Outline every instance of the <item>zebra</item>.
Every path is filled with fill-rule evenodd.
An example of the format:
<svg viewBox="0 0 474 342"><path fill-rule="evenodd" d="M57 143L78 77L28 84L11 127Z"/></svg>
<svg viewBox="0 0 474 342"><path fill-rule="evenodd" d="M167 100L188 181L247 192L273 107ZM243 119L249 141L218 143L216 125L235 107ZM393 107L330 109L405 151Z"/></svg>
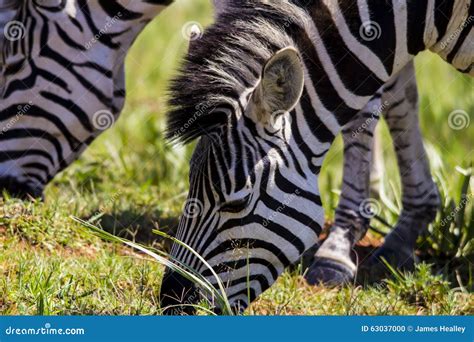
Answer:
<svg viewBox="0 0 474 342"><path fill-rule="evenodd" d="M343 193L348 192L348 199L342 198L336 216L336 226L320 249L308 274L308 281L345 281L353 276L355 267L347 256L353 243L365 233L368 219L361 214L360 206L366 195L370 144L375 120L362 127L367 111L382 100L395 100L385 114L396 142L398 159L406 173L402 173L404 207L399 224L379 253L397 258L403 265L405 256L412 257L413 240L433 217L439 202L437 191L429 173L428 162L419 135L416 112L417 100L412 61L415 55L424 50L431 50L459 70L473 76L472 16L473 8L470 0L445 1L439 0L416 1L410 0L376 1L367 0L275 1L230 1L215 24L208 28L187 57L180 73L172 83L167 137L172 141L186 143L199 139L190 164L190 189L175 237L206 259L207 266L182 244L175 243L171 250L171 260L193 269L213 284L217 283L208 267L212 267L226 286L226 294L234 310L242 310L274 282L287 266L297 261L305 251L317 243L324 221L318 178L324 158L337 134L343 130L345 137L345 175L354 177L344 183ZM184 277L167 268L161 285L160 300L165 313L176 313L170 307L179 307L183 313L193 313L188 304L200 298L200 289Z"/></svg>
<svg viewBox="0 0 474 342"><path fill-rule="evenodd" d="M99 0L95 1L77 0L2 0L0 4L0 20L4 34L1 40L3 46L0 61L0 192L4 190L17 197L41 197L45 186L55 175L77 159L96 137L111 126L117 120L125 100L124 58L136 37L148 23L170 4L173 0Z"/></svg>

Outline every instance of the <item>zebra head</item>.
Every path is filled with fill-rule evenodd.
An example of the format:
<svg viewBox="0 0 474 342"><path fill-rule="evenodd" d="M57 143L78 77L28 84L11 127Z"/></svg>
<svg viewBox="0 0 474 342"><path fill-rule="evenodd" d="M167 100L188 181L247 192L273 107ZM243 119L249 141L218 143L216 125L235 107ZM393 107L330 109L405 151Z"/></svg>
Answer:
<svg viewBox="0 0 474 342"><path fill-rule="evenodd" d="M0 54L0 191L7 190L11 195L41 197L45 185L60 171L74 161L95 138L117 120L125 100L124 58L136 36L151 19L170 1L166 0L145 1L115 0L86 1L82 0L34 0L22 1L8 0L0 4L0 19L3 35L0 40L3 47Z"/></svg>
<svg viewBox="0 0 474 342"><path fill-rule="evenodd" d="M304 67L299 53L289 37L277 32L267 32L268 45L252 45L251 39L246 39L246 26L240 22L234 29L241 31L238 36L230 32L223 36L224 29L217 24L209 29L191 51L181 77L174 81L171 105L173 109L169 114L169 138L186 142L195 138L200 138L191 161L190 174L190 190L179 225L176 237L200 254L208 264L203 263L186 247L174 243L171 252L172 259L191 268L216 285L216 280L208 266L215 271L224 285L231 305L237 310L241 310L272 284L287 266L298 261L302 254L316 243L324 220L318 185L316 166L320 159L308 159L303 148L299 147L301 136L293 134L300 122L295 109L302 96L305 80ZM175 308L185 303L180 309L190 313L188 304L197 301L199 290L183 277L167 269L161 288L161 303L163 308ZM215 39L225 41L215 52ZM246 56L243 51L254 51ZM178 312L170 309L168 313Z"/></svg>

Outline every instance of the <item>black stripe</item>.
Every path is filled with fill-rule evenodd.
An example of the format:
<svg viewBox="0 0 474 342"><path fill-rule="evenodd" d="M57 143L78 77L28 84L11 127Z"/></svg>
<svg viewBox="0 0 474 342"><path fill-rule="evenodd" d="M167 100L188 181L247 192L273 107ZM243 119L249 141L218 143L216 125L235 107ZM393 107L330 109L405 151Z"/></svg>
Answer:
<svg viewBox="0 0 474 342"><path fill-rule="evenodd" d="M390 3L384 0L368 2L370 12L370 19L374 28L374 34L380 33L380 38L371 40L365 39L361 33L361 29L365 23L362 22L360 13L356 1L338 0L341 11L347 25L352 35L360 44L365 46L371 50L380 59L389 75L393 74L394 60L394 52L396 47L395 22L393 15L393 9ZM378 29L376 25L380 26L380 32L376 32ZM379 19L383 16L383 20Z"/></svg>
<svg viewBox="0 0 474 342"><path fill-rule="evenodd" d="M235 286L244 283L249 283L249 284L253 281L257 281L260 285L262 292L269 288L270 284L268 283L268 279L262 274L251 274L253 275L246 276L239 278L233 279L225 286L230 287ZM249 290L254 288L249 286L245 289L245 293L249 292L251 291Z"/></svg>
<svg viewBox="0 0 474 342"><path fill-rule="evenodd" d="M223 242L204 256L205 259L208 260L222 253L235 250L239 246L242 248L256 249L260 248L272 253L281 263L285 267L291 264L289 260L286 256L278 247L271 243L263 240L253 239L243 238L245 239L237 239L227 240Z"/></svg>
<svg viewBox="0 0 474 342"><path fill-rule="evenodd" d="M21 159L22 157L31 156L38 156L36 155L43 157L49 161L50 161L51 165L55 164L52 158L49 154L42 150L32 149L28 149L30 150L0 150L0 162L3 162L13 160Z"/></svg>
<svg viewBox="0 0 474 342"><path fill-rule="evenodd" d="M49 100L61 106L76 117L78 119L85 129L92 133L94 129L92 125L86 112L81 109L76 103L70 100L61 97L49 92L41 91L40 93L44 98Z"/></svg>
<svg viewBox="0 0 474 342"><path fill-rule="evenodd" d="M455 58L457 54L465 42L469 35L472 29L473 25L471 21L470 26L466 27L464 27L459 36L455 45L451 51L450 52L446 59L447 62L451 64ZM474 13L474 5L471 1L469 12L470 16L468 17L471 18ZM470 41L471 45L472 47L472 41L471 43Z"/></svg>
<svg viewBox="0 0 474 342"><path fill-rule="evenodd" d="M249 289L244 289L232 295L231 297L237 297L241 295L249 295L248 301L249 303L254 301L255 300L257 296L254 289L252 288L247 288ZM262 290L264 290L263 288ZM243 303L242 304L243 306Z"/></svg>
<svg viewBox="0 0 474 342"><path fill-rule="evenodd" d="M59 160L59 165L63 168L67 166L64 160L63 154L63 150L61 145L55 137L47 132L39 129L30 129L23 128L19 129L12 129L7 131L0 135L0 141L19 139L30 138L35 138L38 140L42 139L50 142L54 147L56 151L58 162Z"/></svg>
<svg viewBox="0 0 474 342"><path fill-rule="evenodd" d="M312 103L311 104L311 99L307 91L307 87L304 87L302 97L300 103L305 121L310 130L317 139L319 141L322 143L332 143L335 137L325 124L316 114L315 109ZM310 154L304 154L308 156L312 154Z"/></svg>
<svg viewBox="0 0 474 342"><path fill-rule="evenodd" d="M74 137L62 121L57 116L42 109L42 108L35 105L25 104L16 104L11 106L0 112L0 115L4 121L19 115L26 117L28 116L35 117L40 117L45 119L51 122L60 131L61 135L65 137L69 144L70 149L74 151L78 151L84 145ZM18 108L19 105L30 108L26 112L22 112L19 114Z"/></svg>
<svg viewBox="0 0 474 342"><path fill-rule="evenodd" d="M438 32L438 39L442 40L446 33L449 22L453 13L454 4L454 0L435 0L435 25Z"/></svg>
<svg viewBox="0 0 474 342"><path fill-rule="evenodd" d="M324 69L322 64L311 40L306 31L301 28L294 26L290 33L298 46L305 65L313 82L316 92L322 103L325 108L335 115L338 122L341 126L348 122L357 114L358 110L348 107L347 105L339 95ZM375 93L377 89L372 91Z"/></svg>
<svg viewBox="0 0 474 342"><path fill-rule="evenodd" d="M320 196L314 193L309 192L300 188L285 178L281 173L278 168L275 172L275 184L284 192L289 194L293 193L297 193L299 197L305 198L307 200L320 206L322 206L322 202ZM317 184L314 184L315 190L317 189Z"/></svg>
<svg viewBox="0 0 474 342"><path fill-rule="evenodd" d="M407 10L408 17L407 24L407 42L408 52L412 55L416 55L420 52L426 49L424 39L428 1L424 0L422 1L411 1L407 2L408 7Z"/></svg>
<svg viewBox="0 0 474 342"><path fill-rule="evenodd" d="M65 44L72 48L76 50L82 51L86 51L86 48L82 45L78 43L76 43L73 39L69 37L67 32L63 30L59 24L57 23L55 23L55 25L57 32L59 36Z"/></svg>
<svg viewBox="0 0 474 342"><path fill-rule="evenodd" d="M345 87L352 93L358 96L373 96L374 92L382 86L385 82L377 77L365 63L355 53L348 49L333 20L330 12L326 5L322 4L317 10L317 15L313 15L314 22L318 30L324 45L328 47L327 51L335 68ZM377 6L373 6L373 1L368 1L370 9L374 14L374 17L383 24L381 42L385 41L395 43L395 27L393 19L393 10L392 6L383 6L384 1L376 0ZM384 51L388 51L393 55L395 49L389 49L383 42Z"/></svg>
<svg viewBox="0 0 474 342"><path fill-rule="evenodd" d="M115 0L99 0L98 3L107 14L111 18L117 18L124 21L127 21L139 19L142 17L142 13L133 12L124 7L119 3Z"/></svg>
<svg viewBox="0 0 474 342"><path fill-rule="evenodd" d="M236 260L226 261L219 264L213 267L214 272L218 274L226 272L230 270L237 270L243 267L247 267L250 265L259 264L265 266L270 272L272 276L273 280L276 280L279 274L277 270L268 260L260 258L252 257ZM212 273L208 268L201 273L205 277L211 277Z"/></svg>

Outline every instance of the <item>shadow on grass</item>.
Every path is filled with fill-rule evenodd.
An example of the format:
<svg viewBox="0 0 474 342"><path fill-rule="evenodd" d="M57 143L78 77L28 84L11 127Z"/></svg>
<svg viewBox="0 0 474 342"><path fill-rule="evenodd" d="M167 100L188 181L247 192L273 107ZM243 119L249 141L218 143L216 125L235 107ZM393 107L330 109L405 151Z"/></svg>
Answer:
<svg viewBox="0 0 474 342"><path fill-rule="evenodd" d="M162 217L158 211L145 213L131 210L125 210L103 215L96 219L92 217L82 218L100 227L105 231L119 237L124 238L133 242L162 249L167 253L171 246L171 242L153 233L153 229L157 229L171 236L175 235L179 221L179 217Z"/></svg>

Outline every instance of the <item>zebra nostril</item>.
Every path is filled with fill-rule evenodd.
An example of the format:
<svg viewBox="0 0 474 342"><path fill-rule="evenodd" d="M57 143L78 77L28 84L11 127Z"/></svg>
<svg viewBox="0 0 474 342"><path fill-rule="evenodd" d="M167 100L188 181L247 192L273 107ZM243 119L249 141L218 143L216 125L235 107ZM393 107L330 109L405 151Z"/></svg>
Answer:
<svg viewBox="0 0 474 342"><path fill-rule="evenodd" d="M37 198L42 198L42 188L38 187L31 183L21 182L14 177L7 176L0 177L0 197L4 191L10 195L14 197L22 199Z"/></svg>

